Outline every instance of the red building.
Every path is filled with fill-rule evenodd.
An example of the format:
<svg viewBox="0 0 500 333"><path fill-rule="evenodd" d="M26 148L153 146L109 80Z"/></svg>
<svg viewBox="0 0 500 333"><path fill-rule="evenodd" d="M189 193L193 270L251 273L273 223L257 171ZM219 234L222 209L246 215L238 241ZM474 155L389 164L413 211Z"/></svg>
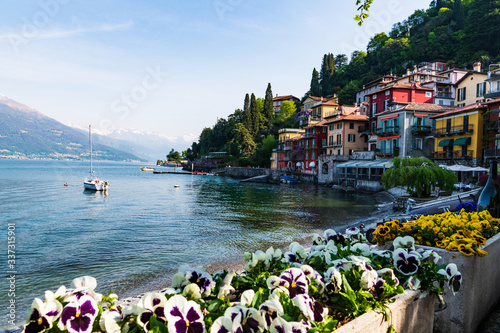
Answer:
<svg viewBox="0 0 500 333"><path fill-rule="evenodd" d="M326 121L324 120L320 122L305 128L305 135L300 138L301 144L299 142L298 147L303 148L302 159L300 162L304 163L301 166L302 171L313 171L313 167L315 171L317 171L318 161L318 156L325 154L326 150L327 142L327 126L325 125Z"/></svg>
<svg viewBox="0 0 500 333"><path fill-rule="evenodd" d="M489 138L486 143L484 154L484 158L500 157L500 99L495 99L490 101L482 103L486 108L486 112L490 114L487 120L485 118L484 130L485 128L484 136Z"/></svg>
<svg viewBox="0 0 500 333"><path fill-rule="evenodd" d="M378 90L367 95L369 103L369 116L370 120L369 124L371 132L374 133L377 131L377 114L388 110L389 106L396 104L417 103L433 103L433 89L420 86L418 83L412 84L401 84L397 83Z"/></svg>

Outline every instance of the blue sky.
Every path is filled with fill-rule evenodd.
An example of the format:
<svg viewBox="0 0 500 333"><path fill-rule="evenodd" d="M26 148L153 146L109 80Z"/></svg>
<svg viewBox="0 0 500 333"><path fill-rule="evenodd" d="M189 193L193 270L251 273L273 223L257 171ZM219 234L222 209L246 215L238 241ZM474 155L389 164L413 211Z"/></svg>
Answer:
<svg viewBox="0 0 500 333"><path fill-rule="evenodd" d="M364 50L370 37L379 32L389 31L394 23L404 20L416 9L427 8L431 0L375 0L370 17L361 29L353 19L356 12L355 0L319 0L315 1L281 0L139 1L116 0L86 1L68 0L4 1L0 18L0 93L12 98L64 123L85 127L89 124L103 131L124 128L162 133L172 138L195 140L203 128L214 125L218 117L226 117L242 105L246 93L255 93L258 98L264 96L267 83L271 82L273 93L281 95L292 94L300 98L308 89L313 66L319 69L323 53L349 54L355 50Z"/></svg>

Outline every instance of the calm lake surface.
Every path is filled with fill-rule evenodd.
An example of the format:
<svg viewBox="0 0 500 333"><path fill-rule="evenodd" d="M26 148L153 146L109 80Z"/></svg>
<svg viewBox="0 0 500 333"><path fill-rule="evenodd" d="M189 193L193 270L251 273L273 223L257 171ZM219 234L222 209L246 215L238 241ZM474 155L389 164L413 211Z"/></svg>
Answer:
<svg viewBox="0 0 500 333"><path fill-rule="evenodd" d="M69 161L34 161L0 160L0 218L2 227L0 243L4 282L11 274L7 261L8 237L8 224L15 226L15 297L9 297L9 283L2 283L0 291L0 329L11 328L7 324L8 302L15 298L17 327L23 324L32 301L36 297L44 299L44 290L55 290L61 285L69 286L73 278L89 274L97 279L99 292L107 293L111 287L120 297L133 296L140 290L158 288L173 275L181 264L201 265L225 260L242 261L244 251L266 250L269 246L281 247L327 228L346 225L374 211L376 202L373 196L340 193L329 188L308 184L280 185L244 183L225 177L160 174L139 171L146 164L99 162L93 168L99 177L110 182L108 194L83 191L83 180L88 174L88 163Z"/></svg>

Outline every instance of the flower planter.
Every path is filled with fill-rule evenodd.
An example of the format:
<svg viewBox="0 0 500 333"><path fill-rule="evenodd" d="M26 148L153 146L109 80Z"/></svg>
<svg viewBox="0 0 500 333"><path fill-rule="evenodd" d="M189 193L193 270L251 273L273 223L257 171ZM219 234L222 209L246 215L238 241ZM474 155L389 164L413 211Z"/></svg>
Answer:
<svg viewBox="0 0 500 333"><path fill-rule="evenodd" d="M395 297L396 301L388 306L392 312L392 321L396 332L410 332L429 333L433 332L433 319L435 296L426 292L422 293L419 291L406 291L405 294L399 295ZM356 333L354 332L364 333L368 332L373 333L386 333L390 325L390 321L386 321L383 314L378 311L371 311L338 328L334 333Z"/></svg>
<svg viewBox="0 0 500 333"><path fill-rule="evenodd" d="M482 320L484 320L500 298L500 267L498 264L498 259L500 255L500 234L498 234L488 240L483 249L489 253L484 257L470 256L466 256L458 252L450 252L443 249L417 245L417 246L432 249L438 253L443 258L444 262L454 262L462 275L462 285L460 290L455 296L448 289L445 299L448 307L443 311L435 313L435 332L443 333L448 332L474 333L478 327Z"/></svg>

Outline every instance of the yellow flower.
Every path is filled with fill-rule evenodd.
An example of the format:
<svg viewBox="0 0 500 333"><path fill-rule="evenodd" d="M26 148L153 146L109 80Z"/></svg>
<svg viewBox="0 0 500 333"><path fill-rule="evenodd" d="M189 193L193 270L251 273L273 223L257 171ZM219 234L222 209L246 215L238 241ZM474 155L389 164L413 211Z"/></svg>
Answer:
<svg viewBox="0 0 500 333"><path fill-rule="evenodd" d="M459 246L458 244L458 251L463 254L467 256L472 256L470 255L474 254L474 250L471 247L469 243L469 245L460 244Z"/></svg>
<svg viewBox="0 0 500 333"><path fill-rule="evenodd" d="M487 255L487 252L484 250L478 248L476 251L476 255L479 257L483 257Z"/></svg>

